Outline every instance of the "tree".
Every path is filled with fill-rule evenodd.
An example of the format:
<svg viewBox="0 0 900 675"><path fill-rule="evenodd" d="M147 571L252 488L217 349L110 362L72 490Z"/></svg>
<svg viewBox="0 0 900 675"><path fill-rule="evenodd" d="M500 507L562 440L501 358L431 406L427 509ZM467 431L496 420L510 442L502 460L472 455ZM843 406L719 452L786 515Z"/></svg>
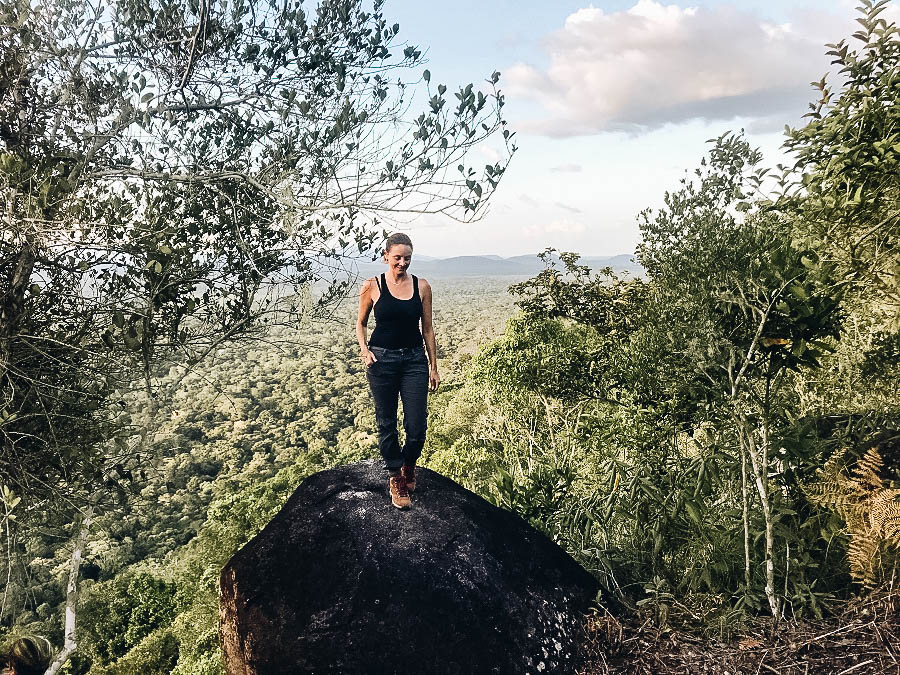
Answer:
<svg viewBox="0 0 900 675"><path fill-rule="evenodd" d="M878 547L893 536L887 528L880 539L859 526L859 518L845 508L847 497L824 499L814 491L824 485L839 492L851 484L860 504L866 506L883 498L882 481L870 454L900 425L897 391L900 374L900 148L900 29L882 16L890 3L883 0L862 0L857 21L861 28L848 39L828 45L839 79L839 85L826 84L826 76L813 84L818 99L810 104L806 125L787 130L785 145L796 157L791 180L783 180L784 191L774 206L794 222L794 237L835 270L834 275L844 283L840 307L844 320L837 352L825 362L827 376L802 383L801 394L817 412L830 442L825 472L809 485L810 500L831 508L845 523L843 530L835 525L828 537L846 536L851 573L858 581L871 582L875 577L872 565ZM885 462L883 475L889 478L896 467Z"/></svg>
<svg viewBox="0 0 900 675"><path fill-rule="evenodd" d="M794 417L793 374L814 372L839 335L841 287L832 281L834 265L821 260L815 252L794 246L794 223L758 194L766 172L758 166L762 158L741 135L726 134L716 140L698 170L665 198L662 210L640 214L643 239L636 255L646 271L646 279L623 280L607 274L594 275L571 254L560 254L563 270L545 253L547 268L535 278L514 286L523 314L509 323L506 336L480 351L470 375L476 386L494 394L489 407L502 415L486 428L496 429L506 466L497 483L504 502L527 516L541 490L571 502L571 484L560 487L559 463L575 476L580 472L555 459L572 443L582 451L605 496L585 495L566 508L549 499L539 504L539 522L593 527L584 513L603 518L608 532L617 532L617 544L634 556L625 571L610 571L650 585L661 579L679 589L694 583L716 588L715 574L744 588L737 596L755 605L758 587L774 616L781 616L784 596L802 587L804 567L791 561L811 548L800 532L778 527L800 507L799 481L810 470ZM737 505L738 519L727 523L711 509ZM683 565L695 569L704 560L704 574L685 574Z"/></svg>
<svg viewBox="0 0 900 675"><path fill-rule="evenodd" d="M862 27L851 38L861 44L857 51L845 40L827 46L843 82L837 92L823 80L813 83L821 97L811 105L807 124L797 129L786 128L787 138L784 146L796 156L795 177L779 206L797 214L798 235L823 258L838 265L839 274L851 283L850 305L865 305L864 312L877 319L881 329L896 333L900 325L900 143L898 92L900 88L900 29L881 16L889 4L888 0L862 0L858 21Z"/></svg>
<svg viewBox="0 0 900 675"><path fill-rule="evenodd" d="M642 586L664 622L663 606L685 592L705 589L731 595L737 609L766 607L777 618L787 613L820 615L833 595L849 593L849 572L864 580L881 579L874 562L895 542L892 520L896 461L873 460L875 447L890 458L898 421L897 190L898 31L881 17L887 2L864 0L856 38L865 46L855 52L842 42L830 46L846 80L834 93L822 82L807 125L790 133L785 147L796 152L797 166L770 172L740 133L716 138L698 170L665 196L663 209L641 213L642 242L636 251L647 277L633 282L589 274L573 254L560 254L565 270L552 263L540 275L517 286L522 314L508 324L507 334L473 359L464 387L452 393L443 418L438 415L438 459L482 493L500 494L502 504L530 516L590 568L607 576L609 588ZM834 555L842 538L849 538L850 567ZM458 448L475 458L460 463ZM485 478L500 465L500 480ZM573 462L567 451L573 446L581 453Z"/></svg>
<svg viewBox="0 0 900 675"><path fill-rule="evenodd" d="M318 298L325 305L341 295L349 281L337 273L344 255L371 251L380 224L399 213L439 212L467 219L480 217L515 148L500 112L504 102L493 73L488 94L463 86L450 106L444 84L432 91L428 70L421 76L429 89L425 112L413 119L405 118L415 88L393 75L423 63L420 49L397 43L400 27L385 20L380 0L367 10L358 0L327 0L312 8L263 0L222 4L188 1L129 0L114 5L78 0L35 6L5 0L0 6L0 173L4 226L0 246L0 377L1 478L22 494L46 495L66 482L76 484L69 471L82 460L85 477L102 470L103 454L91 455L116 424L100 425L109 395L140 367L149 394L155 365L166 359L191 366L223 342L273 323L298 321L304 310L303 293L324 278L333 282ZM477 171L465 165L466 151L494 136L508 151L504 159Z"/></svg>
<svg viewBox="0 0 900 675"><path fill-rule="evenodd" d="M780 479L790 458L779 457L779 470L773 470L773 458L778 450L775 430L778 393L786 372L818 367L821 356L834 348L826 340L838 338L840 290L831 282L832 268L813 252L792 246L792 223L769 209L755 195L767 171L756 167L762 158L743 138L727 133L717 139L708 157L696 172L697 181L684 179L680 190L665 195L665 207L655 214L645 211L641 217L642 240L637 255L647 271L657 306L666 318L689 317L689 321L655 321L666 328L671 341L669 351L683 354L706 379L737 431L740 446L745 556L745 582L749 590L751 560L746 466L749 459L765 526L765 591L773 616L780 616L781 605L775 589L775 498L772 493L772 476Z"/></svg>

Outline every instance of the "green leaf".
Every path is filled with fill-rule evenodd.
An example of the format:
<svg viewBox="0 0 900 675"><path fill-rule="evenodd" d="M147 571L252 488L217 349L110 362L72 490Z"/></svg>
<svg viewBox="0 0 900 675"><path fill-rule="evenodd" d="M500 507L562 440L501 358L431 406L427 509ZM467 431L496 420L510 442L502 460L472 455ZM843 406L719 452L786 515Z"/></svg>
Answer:
<svg viewBox="0 0 900 675"><path fill-rule="evenodd" d="M788 291L795 297L801 300L807 300L809 297L804 288L798 284L792 284L788 287Z"/></svg>
<svg viewBox="0 0 900 675"><path fill-rule="evenodd" d="M431 73L427 68L423 73L423 79L424 79L426 83L430 81L431 77Z"/></svg>
<svg viewBox="0 0 900 675"><path fill-rule="evenodd" d="M700 511L696 504L691 501L685 501L685 508L690 518L693 522L699 526L702 521Z"/></svg>

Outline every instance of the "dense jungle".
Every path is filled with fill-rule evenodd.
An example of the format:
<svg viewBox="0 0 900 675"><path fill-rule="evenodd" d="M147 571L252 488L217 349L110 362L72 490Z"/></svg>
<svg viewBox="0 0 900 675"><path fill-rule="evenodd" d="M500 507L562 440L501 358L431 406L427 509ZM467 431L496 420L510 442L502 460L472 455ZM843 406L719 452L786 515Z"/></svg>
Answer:
<svg viewBox="0 0 900 675"><path fill-rule="evenodd" d="M421 463L524 519L559 544L602 582L599 603L616 611L587 617L596 651L589 672L895 672L897 668L897 577L900 547L900 33L879 16L887 3L861 0L858 34L827 47L840 76L815 83L805 124L784 130L791 165L770 167L741 132L727 132L697 150L698 165L666 194L662 207L640 213L639 274L587 268L577 253L547 248L535 277L431 277L442 386L430 399L427 443ZM294 53L318 58L302 96L270 91L284 117L309 120L317 105L330 105L318 128L273 141L271 119L240 115L205 126L143 96L144 88L202 76L204 63L125 85L147 108L128 107L131 123L162 133L169 146L105 146L91 138L35 149L23 139L53 125L53 110L14 114L42 80L14 80L42 28L35 18L29 43L5 31L2 80L16 96L0 95L0 182L6 211L0 261L3 283L0 322L0 642L37 634L52 643L60 674L223 674L218 638L218 573L229 557L265 525L304 478L322 469L378 456L373 411L354 332L356 306L353 256L377 254L378 231L359 205L325 219L305 204L334 189L331 175L317 178L334 145L356 148L406 103L384 108L392 93L365 68L386 56L367 30L374 21L386 41L400 29L350 3L322 3L319 24L354 36L337 55L318 31L293 33ZM374 173L357 163L357 203L402 185L439 181L428 152L452 171L478 129L511 145L499 93L477 94L469 86L446 108L442 90L415 124L422 153L403 152ZM227 169L239 143L264 181L268 165L301 148L297 186L320 180L318 188L299 193L289 228L267 187ZM507 165L501 161L475 173L462 166L449 205L476 218ZM276 73L286 55L254 52L226 30L221 47ZM220 165L196 166L197 184L171 180L167 151ZM127 20L140 42L155 30L136 1ZM69 93L93 106L112 81ZM357 110L337 93L355 82L361 92ZM141 155L149 162L139 173L117 153ZM422 54L408 46L400 65L416 65ZM153 162L163 184L145 186Z"/></svg>

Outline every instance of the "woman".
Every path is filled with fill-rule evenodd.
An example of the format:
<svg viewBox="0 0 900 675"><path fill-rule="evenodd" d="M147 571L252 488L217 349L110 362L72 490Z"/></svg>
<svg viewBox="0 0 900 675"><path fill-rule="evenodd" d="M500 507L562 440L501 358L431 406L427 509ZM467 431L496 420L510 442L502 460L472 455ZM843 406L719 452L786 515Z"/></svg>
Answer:
<svg viewBox="0 0 900 675"><path fill-rule="evenodd" d="M361 289L356 331L367 378L374 401L380 452L389 475L389 489L393 505L401 509L410 507L409 493L415 488L415 463L425 444L428 390L435 391L440 382L437 366L435 338L432 321L432 290L428 282L408 273L413 251L411 239L403 233L394 233L386 240L384 258L388 271L365 281ZM405 440L403 447L399 445L397 425L398 395L403 404ZM370 313L374 309L376 327L367 343L367 326Z"/></svg>

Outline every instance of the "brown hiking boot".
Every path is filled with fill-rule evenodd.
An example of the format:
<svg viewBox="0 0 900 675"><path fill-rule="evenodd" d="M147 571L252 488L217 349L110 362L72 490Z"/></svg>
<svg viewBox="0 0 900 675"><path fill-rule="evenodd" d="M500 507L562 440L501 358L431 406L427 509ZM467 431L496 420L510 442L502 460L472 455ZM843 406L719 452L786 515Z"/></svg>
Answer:
<svg viewBox="0 0 900 675"><path fill-rule="evenodd" d="M403 473L401 472L399 475L390 477L389 482L389 486L392 502L395 507L402 509L409 508L410 504L409 493Z"/></svg>
<svg viewBox="0 0 900 675"><path fill-rule="evenodd" d="M404 464L401 469L401 472L405 478L407 487L409 492L413 492L416 486L415 477L415 465Z"/></svg>

